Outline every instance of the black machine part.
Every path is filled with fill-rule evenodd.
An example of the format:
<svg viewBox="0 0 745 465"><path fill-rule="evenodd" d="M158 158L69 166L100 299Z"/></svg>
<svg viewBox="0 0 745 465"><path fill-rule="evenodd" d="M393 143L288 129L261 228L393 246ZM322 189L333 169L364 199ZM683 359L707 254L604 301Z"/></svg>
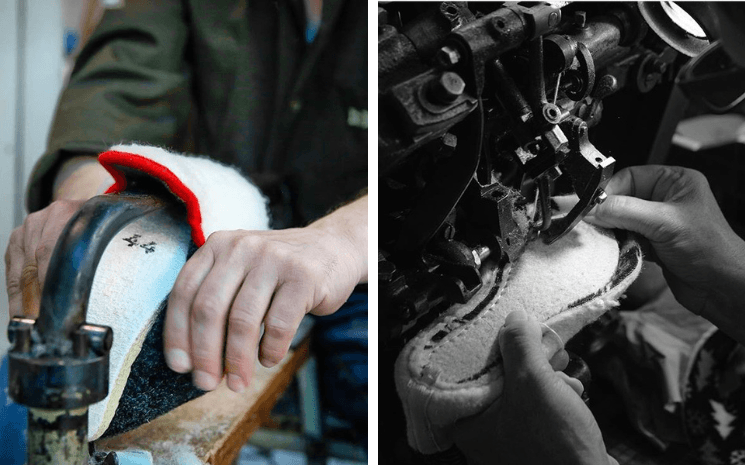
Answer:
<svg viewBox="0 0 745 465"><path fill-rule="evenodd" d="M635 3L573 3L561 8L547 3L494 3L436 2L415 4L385 3L379 10L379 129L381 302L389 313L382 319L399 346L444 305L466 301L480 286L479 270L482 260L516 260L529 240L537 238L551 244L570 231L593 207L607 198L604 189L613 173L615 160L594 147L589 134L602 118L603 99L625 89L644 94L665 80L671 80L678 53L651 32ZM576 193L579 202L562 217L554 216L550 197L563 193Z"/></svg>
<svg viewBox="0 0 745 465"><path fill-rule="evenodd" d="M105 398L109 390L109 353L114 337L111 328L90 324L85 321L89 295L97 265L106 247L117 232L130 222L146 214L167 207L165 202L149 195L124 195L95 197L84 204L63 230L53 252L42 294L40 312L37 321L16 317L11 320L7 333L12 346L9 352L9 395L18 403L29 407L27 463L31 465L47 464L78 465L87 460L88 406Z"/></svg>

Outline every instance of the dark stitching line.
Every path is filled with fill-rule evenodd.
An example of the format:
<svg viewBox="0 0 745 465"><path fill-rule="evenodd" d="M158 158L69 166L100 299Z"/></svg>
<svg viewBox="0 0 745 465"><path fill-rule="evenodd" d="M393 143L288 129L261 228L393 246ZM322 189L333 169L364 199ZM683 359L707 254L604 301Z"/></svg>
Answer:
<svg viewBox="0 0 745 465"><path fill-rule="evenodd" d="M612 277L608 285L604 286L602 291L595 293L588 298L583 298L568 306L565 311L573 309L583 304L588 302L601 295L608 292L619 284L624 279L629 276L639 261L640 255L638 246L630 244L618 259L621 264ZM456 384L462 384L467 382L474 381L488 373L489 371L497 366L498 359L495 360L483 368L483 369L467 378L457 381Z"/></svg>

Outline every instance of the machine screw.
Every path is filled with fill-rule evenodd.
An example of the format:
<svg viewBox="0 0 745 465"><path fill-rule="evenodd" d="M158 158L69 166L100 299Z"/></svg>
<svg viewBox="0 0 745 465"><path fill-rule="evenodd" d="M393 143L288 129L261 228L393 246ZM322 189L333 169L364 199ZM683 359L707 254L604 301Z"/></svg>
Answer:
<svg viewBox="0 0 745 465"><path fill-rule="evenodd" d="M593 205L597 206L598 205L602 204L608 197L607 193L601 189L596 197L593 202Z"/></svg>
<svg viewBox="0 0 745 465"><path fill-rule="evenodd" d="M31 349L31 334L35 320L20 318L13 318L10 322L8 328L8 339L12 346L11 350L14 352L23 353L30 353Z"/></svg>
<svg viewBox="0 0 745 465"><path fill-rule="evenodd" d="M454 152L457 147L457 137L453 134L449 133L445 133L440 139L441 144L438 149L434 154L434 161L438 161L450 157Z"/></svg>
<svg viewBox="0 0 745 465"><path fill-rule="evenodd" d="M445 240L449 241L453 239L456 231L454 226L453 225L449 223L445 223L442 228L442 236Z"/></svg>
<svg viewBox="0 0 745 465"><path fill-rule="evenodd" d="M430 84L430 97L435 101L441 103L450 103L454 101L460 96L462 95L465 89L465 83L461 77L456 73L448 71L443 73Z"/></svg>
<svg viewBox="0 0 745 465"><path fill-rule="evenodd" d="M491 253L491 249L486 246L479 246L472 250L473 258L474 256L474 261L477 267L481 267L483 261L489 257Z"/></svg>
<svg viewBox="0 0 745 465"><path fill-rule="evenodd" d="M544 118L548 123L553 124L558 124L561 120L561 111L557 105L550 103L545 103L542 108L542 113Z"/></svg>
<svg viewBox="0 0 745 465"><path fill-rule="evenodd" d="M595 89L592 96L598 99L602 99L614 93L618 90L618 81L616 77L610 74L606 74L600 78L596 84Z"/></svg>
<svg viewBox="0 0 745 465"><path fill-rule="evenodd" d="M450 2L443 2L440 6L440 12L445 19L446 19L452 28L457 27L460 23L460 11L458 5Z"/></svg>
<svg viewBox="0 0 745 465"><path fill-rule="evenodd" d="M457 146L457 136L451 133L446 133L442 136L441 140L444 146L451 150L454 150Z"/></svg>
<svg viewBox="0 0 745 465"><path fill-rule="evenodd" d="M110 351L113 341L113 332L110 327L87 324L82 324L75 332L75 336L73 340L73 347L76 354L81 357L87 355L89 346L98 355L104 355Z"/></svg>
<svg viewBox="0 0 745 465"><path fill-rule="evenodd" d="M435 54L435 59L438 64L445 68L449 68L454 66L461 60L461 56L458 50L452 47L448 46L444 46Z"/></svg>
<svg viewBox="0 0 745 465"><path fill-rule="evenodd" d="M548 25L551 27L557 26L560 21L560 15L558 12L554 11L555 12L551 12L548 18Z"/></svg>

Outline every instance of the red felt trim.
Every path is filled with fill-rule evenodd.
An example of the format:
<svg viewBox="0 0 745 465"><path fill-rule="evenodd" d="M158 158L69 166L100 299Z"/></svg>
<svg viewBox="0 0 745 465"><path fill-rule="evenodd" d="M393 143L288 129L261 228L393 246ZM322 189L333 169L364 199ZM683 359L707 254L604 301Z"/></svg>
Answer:
<svg viewBox="0 0 745 465"><path fill-rule="evenodd" d="M198 199L194 193L171 171L167 167L141 155L126 152L112 151L107 151L99 154L98 159L102 166L114 177L115 183L105 193L118 193L126 190L127 182L125 175L114 165L124 166L135 169L163 181L171 192L185 203L187 211L187 221L191 228L193 242L200 248L205 242L204 232L202 226L201 210Z"/></svg>

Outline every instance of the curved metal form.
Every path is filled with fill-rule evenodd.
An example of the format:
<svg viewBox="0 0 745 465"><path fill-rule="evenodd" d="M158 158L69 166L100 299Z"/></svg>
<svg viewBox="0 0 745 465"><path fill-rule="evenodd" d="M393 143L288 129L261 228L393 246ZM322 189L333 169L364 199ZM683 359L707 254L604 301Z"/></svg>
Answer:
<svg viewBox="0 0 745 465"><path fill-rule="evenodd" d="M143 215L165 208L167 204L158 198L142 195L97 196L88 201L68 223L60 236L53 252L43 290L39 317L36 321L14 317L8 328L8 336L12 345L9 355L9 394L18 403L29 407L27 463L31 465L51 464L78 465L87 459L88 406L105 398L109 387L109 353L113 340L112 328L85 323L88 301L96 269L107 245L124 226Z"/></svg>
<svg viewBox="0 0 745 465"><path fill-rule="evenodd" d="M88 201L70 221L62 233L52 255L42 294L40 315L36 323L37 330L45 342L54 344L58 338L71 339L72 335L84 321L94 274L99 261L106 247L115 234L131 221L145 214L165 207L165 203L157 198L141 195L122 195L118 196L97 196Z"/></svg>

